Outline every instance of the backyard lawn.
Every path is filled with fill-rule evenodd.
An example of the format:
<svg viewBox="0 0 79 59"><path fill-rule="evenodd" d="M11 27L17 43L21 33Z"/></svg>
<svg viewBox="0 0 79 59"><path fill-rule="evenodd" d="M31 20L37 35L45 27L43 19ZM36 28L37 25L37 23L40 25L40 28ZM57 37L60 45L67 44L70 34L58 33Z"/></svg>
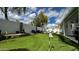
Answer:
<svg viewBox="0 0 79 59"><path fill-rule="evenodd" d="M25 36L11 39L7 39L7 40L0 41L0 51L5 50L6 51L11 50L9 51L13 50L17 49L15 50L20 49L27 51L25 50L30 51L48 51L49 49L49 42L48 35L46 34L34 34L36 35L29 36ZM59 36L55 35L54 36L50 41L51 41L51 51L72 51L79 50L77 48L71 45L64 43L66 42L61 41L61 38ZM63 38L63 40L64 40L64 39Z"/></svg>

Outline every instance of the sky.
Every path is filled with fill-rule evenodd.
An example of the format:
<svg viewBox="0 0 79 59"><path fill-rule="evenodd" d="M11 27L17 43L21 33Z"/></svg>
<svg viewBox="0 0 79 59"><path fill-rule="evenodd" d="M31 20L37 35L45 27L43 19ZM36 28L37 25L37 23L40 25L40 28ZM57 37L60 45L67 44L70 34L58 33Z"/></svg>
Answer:
<svg viewBox="0 0 79 59"><path fill-rule="evenodd" d="M48 21L47 25L48 27L55 26L57 24L62 22L62 21L66 16L72 8L68 7L28 7L28 9L30 10L26 11L25 16L24 14L20 15L20 16L14 13L11 13L11 11L8 12L8 16L11 21L17 21L15 20L28 24L31 22L32 22L36 15L38 15L41 11L44 12L45 15L48 16ZM4 14L0 11L0 18L4 18Z"/></svg>

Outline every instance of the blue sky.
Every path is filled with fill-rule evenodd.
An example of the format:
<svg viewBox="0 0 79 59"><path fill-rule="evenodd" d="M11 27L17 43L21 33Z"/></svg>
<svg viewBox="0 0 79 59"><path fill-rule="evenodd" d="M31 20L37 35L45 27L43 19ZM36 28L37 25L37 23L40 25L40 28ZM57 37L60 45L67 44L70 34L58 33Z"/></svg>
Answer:
<svg viewBox="0 0 79 59"><path fill-rule="evenodd" d="M39 14L42 10L44 13L44 14L48 16L48 24L52 24L56 23L57 20L55 20L59 18L58 17L60 14L61 13L63 12L61 11L67 9L63 7L53 7L55 8L51 7L35 7L37 8L33 7L31 8L29 8L29 12L26 12L25 18L23 15L22 19L23 17L25 22L25 20L31 20L28 18L31 18L35 16L37 15L35 14ZM26 18L26 16L27 16L27 17Z"/></svg>
<svg viewBox="0 0 79 59"><path fill-rule="evenodd" d="M27 24L28 24L33 21L34 17L40 13L41 11L45 13L44 14L48 16L48 26L53 26L57 23L60 23L64 18L71 8L67 7L28 7L28 9L30 10L26 11L25 15L20 15L20 16L14 13L13 15L9 10L8 15L11 20L12 20L14 17L14 19L18 19L18 20ZM1 15L1 14L0 13L0 15ZM12 18L12 19L11 19L11 18Z"/></svg>
<svg viewBox="0 0 79 59"><path fill-rule="evenodd" d="M45 8L44 9L46 10L43 12L48 13L45 15L50 14L48 15L49 19L47 20L49 20L48 24L51 24L56 22L56 20L54 20L58 17L58 13L59 14L61 10L66 9L63 7L54 7L56 8L50 7L45 7L47 8L42 7L42 8L38 8L38 11L37 12L41 9ZM57 14L57 15L56 16L56 14Z"/></svg>
<svg viewBox="0 0 79 59"><path fill-rule="evenodd" d="M53 26L58 23L62 23L61 22L64 18L71 8L67 7L30 7L29 10L29 14L27 11L26 14L24 21L28 20L27 21L28 24L29 22L34 21L32 19L37 15L35 14L39 14L41 11L45 13L44 14L48 16L48 26ZM27 16L27 17L26 18L26 16Z"/></svg>

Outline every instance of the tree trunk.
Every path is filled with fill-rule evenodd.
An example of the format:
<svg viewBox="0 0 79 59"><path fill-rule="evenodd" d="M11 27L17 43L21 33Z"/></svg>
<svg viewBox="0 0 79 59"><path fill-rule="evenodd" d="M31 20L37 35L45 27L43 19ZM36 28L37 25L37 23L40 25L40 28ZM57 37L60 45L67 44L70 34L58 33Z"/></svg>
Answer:
<svg viewBox="0 0 79 59"><path fill-rule="evenodd" d="M44 26L40 27L42 28L42 32L44 33Z"/></svg>
<svg viewBox="0 0 79 59"><path fill-rule="evenodd" d="M8 18L7 11L8 7L5 7L5 19L8 20Z"/></svg>
<svg viewBox="0 0 79 59"><path fill-rule="evenodd" d="M23 7L23 9L24 15L26 11L26 7Z"/></svg>
<svg viewBox="0 0 79 59"><path fill-rule="evenodd" d="M42 32L44 32L44 24L42 24L41 29L42 27Z"/></svg>

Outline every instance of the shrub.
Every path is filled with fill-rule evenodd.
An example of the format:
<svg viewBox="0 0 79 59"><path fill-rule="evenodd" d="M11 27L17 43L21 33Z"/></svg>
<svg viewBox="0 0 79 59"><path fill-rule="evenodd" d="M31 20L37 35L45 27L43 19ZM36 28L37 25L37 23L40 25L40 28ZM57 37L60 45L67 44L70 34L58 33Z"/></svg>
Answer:
<svg viewBox="0 0 79 59"><path fill-rule="evenodd" d="M3 35L0 35L0 41L5 40L7 38Z"/></svg>

